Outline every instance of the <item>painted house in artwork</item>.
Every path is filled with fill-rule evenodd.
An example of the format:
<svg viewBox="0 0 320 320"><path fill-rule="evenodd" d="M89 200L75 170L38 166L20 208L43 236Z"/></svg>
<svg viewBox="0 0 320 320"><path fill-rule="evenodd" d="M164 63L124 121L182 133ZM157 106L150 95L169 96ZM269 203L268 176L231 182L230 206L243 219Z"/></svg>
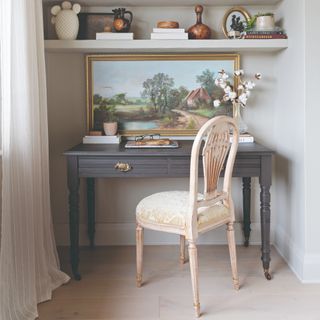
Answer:
<svg viewBox="0 0 320 320"><path fill-rule="evenodd" d="M205 103L209 104L211 102L211 98L206 89L205 89L201 87L190 91L186 97L185 100L189 108L197 108L199 103Z"/></svg>

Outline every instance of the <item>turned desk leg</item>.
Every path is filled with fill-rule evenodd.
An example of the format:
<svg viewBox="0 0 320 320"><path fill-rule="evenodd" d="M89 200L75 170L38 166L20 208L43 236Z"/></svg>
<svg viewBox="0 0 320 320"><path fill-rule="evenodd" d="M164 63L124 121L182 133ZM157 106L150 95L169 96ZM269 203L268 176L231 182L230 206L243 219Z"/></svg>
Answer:
<svg viewBox="0 0 320 320"><path fill-rule="evenodd" d="M260 185L261 189L260 196L260 206L261 232L262 247L261 249L262 255L261 257L265 276L267 280L271 280L271 275L269 270L270 262L270 222L271 214L270 205L271 197L270 193L271 181L271 156L262 157L261 164L261 168Z"/></svg>
<svg viewBox="0 0 320 320"><path fill-rule="evenodd" d="M243 229L245 241L244 242L244 246L248 248L250 235L251 230L250 226L251 222L250 216L251 198L251 178L249 177L245 177L241 180L243 180Z"/></svg>
<svg viewBox="0 0 320 320"><path fill-rule="evenodd" d="M94 247L95 227L95 182L94 178L87 178L87 204L88 224L88 235L90 243L90 247L92 248Z"/></svg>
<svg viewBox="0 0 320 320"><path fill-rule="evenodd" d="M70 253L72 272L75 280L80 280L81 276L78 271L79 259L79 187L80 181L78 175L78 161L76 156L69 156L67 160L68 179L69 199L69 221L70 243Z"/></svg>

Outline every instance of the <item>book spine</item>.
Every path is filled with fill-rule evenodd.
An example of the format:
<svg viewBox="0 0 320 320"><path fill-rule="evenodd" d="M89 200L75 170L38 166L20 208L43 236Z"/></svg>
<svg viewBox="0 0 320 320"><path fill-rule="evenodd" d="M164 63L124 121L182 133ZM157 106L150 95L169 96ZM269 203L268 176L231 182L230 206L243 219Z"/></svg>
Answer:
<svg viewBox="0 0 320 320"><path fill-rule="evenodd" d="M249 34L251 35L246 35L245 34L244 39L287 39L287 35L283 35L279 34L278 35L274 34L275 35L267 35L253 34Z"/></svg>
<svg viewBox="0 0 320 320"><path fill-rule="evenodd" d="M256 35L254 34L267 35L281 34L285 34L284 31L246 31L246 34L249 35L253 34Z"/></svg>
<svg viewBox="0 0 320 320"><path fill-rule="evenodd" d="M176 33L178 34L170 33L151 33L151 39L156 40L173 40L188 39L188 34L186 33Z"/></svg>
<svg viewBox="0 0 320 320"><path fill-rule="evenodd" d="M254 142L254 138L253 136L245 137L240 136L239 139L239 141L237 142L242 143L252 143ZM233 139L233 137L230 137L230 143L232 143Z"/></svg>
<svg viewBox="0 0 320 320"><path fill-rule="evenodd" d="M106 32L104 33L96 33L96 40L132 40L133 38L133 33L114 33Z"/></svg>
<svg viewBox="0 0 320 320"><path fill-rule="evenodd" d="M185 29L181 28L153 28L153 33L184 33L185 31Z"/></svg>

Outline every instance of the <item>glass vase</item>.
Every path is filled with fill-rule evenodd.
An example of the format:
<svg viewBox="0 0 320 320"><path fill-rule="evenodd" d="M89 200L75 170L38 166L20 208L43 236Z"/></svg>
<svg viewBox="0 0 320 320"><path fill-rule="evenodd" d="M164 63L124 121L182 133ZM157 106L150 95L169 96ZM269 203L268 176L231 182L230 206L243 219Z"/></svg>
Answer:
<svg viewBox="0 0 320 320"><path fill-rule="evenodd" d="M247 124L244 121L242 117L241 110L242 108L240 103L235 103L237 102L233 103L233 117L238 127L239 133L242 134L247 132L248 128Z"/></svg>

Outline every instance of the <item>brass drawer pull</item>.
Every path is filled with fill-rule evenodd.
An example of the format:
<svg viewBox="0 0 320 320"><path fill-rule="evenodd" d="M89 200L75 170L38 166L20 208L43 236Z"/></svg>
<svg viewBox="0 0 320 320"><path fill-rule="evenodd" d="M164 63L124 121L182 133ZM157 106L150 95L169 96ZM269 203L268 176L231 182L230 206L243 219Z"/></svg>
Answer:
<svg viewBox="0 0 320 320"><path fill-rule="evenodd" d="M114 167L115 169L120 171L123 172L127 172L131 170L132 170L132 166L130 164L126 163L125 163L120 162L116 163Z"/></svg>

